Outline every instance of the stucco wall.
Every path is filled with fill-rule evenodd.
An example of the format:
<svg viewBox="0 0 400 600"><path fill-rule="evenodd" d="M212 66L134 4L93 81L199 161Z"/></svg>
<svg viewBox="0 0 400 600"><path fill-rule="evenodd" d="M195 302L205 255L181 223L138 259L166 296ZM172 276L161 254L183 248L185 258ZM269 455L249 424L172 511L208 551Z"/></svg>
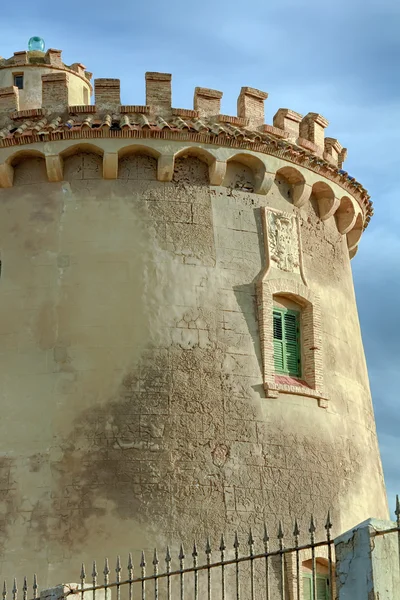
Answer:
<svg viewBox="0 0 400 600"><path fill-rule="evenodd" d="M339 235L333 218L322 223L315 200L300 209L304 267L310 288L320 296L323 325L323 352L325 385L330 401L327 409L319 408L316 399L282 394L276 399L265 398L261 373L261 361L254 286L265 264L260 209L265 204L288 211L293 210L286 183L276 181L267 197L224 187L209 187L207 166L195 157L177 159L172 183L157 182L155 158L131 155L121 160L118 181L103 181L100 156L85 153L64 159L64 182L48 184L42 158L28 158L15 167L14 188L0 190L0 231L1 261L0 382L2 413L0 439L1 562L3 571L20 573L37 571L42 585L77 579L80 561L126 554L144 548L149 550L182 539L189 544L210 534L217 544L219 532L237 529L243 540L251 525L256 536L261 534L264 519L274 532L281 517L286 533L292 530L295 515L306 532L311 511L321 531L329 507L337 534L370 516L386 518L386 504L367 375L345 238ZM231 182L252 178L246 168L230 165L228 175Z"/></svg>
<svg viewBox="0 0 400 600"><path fill-rule="evenodd" d="M19 90L19 106L20 110L32 109L41 107L42 103L42 85L41 76L47 74L57 72L53 68L36 65L21 65L23 66L15 65L10 68L0 68L0 88L6 87L14 85L14 73L24 74L24 89ZM89 85L80 77L68 71L69 80L68 89L68 101L69 105L79 105L86 104L84 90L87 89L87 97L90 103L91 90Z"/></svg>

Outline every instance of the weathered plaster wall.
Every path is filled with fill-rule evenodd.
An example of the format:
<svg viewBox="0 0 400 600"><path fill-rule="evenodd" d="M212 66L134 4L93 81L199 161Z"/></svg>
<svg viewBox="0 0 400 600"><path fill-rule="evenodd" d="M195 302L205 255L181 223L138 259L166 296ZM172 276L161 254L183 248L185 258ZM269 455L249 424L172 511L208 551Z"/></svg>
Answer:
<svg viewBox="0 0 400 600"><path fill-rule="evenodd" d="M329 507L338 533L372 515L386 518L386 504L367 375L346 244L332 219L321 223L314 200L300 210L305 269L310 287L320 296L323 321L325 385L330 401L327 409L319 408L316 399L282 394L276 400L264 396L254 288L265 262L260 210L265 204L288 211L292 210L288 183L277 180L266 198L247 191L252 183L247 167L230 165L226 176L241 189L208 186L208 167L197 158L178 158L172 183L156 181L156 160L146 156L128 156L121 160L118 181L103 181L101 157L85 153L64 159L64 183L47 183L42 158L28 158L15 167L14 188L0 190L1 303L0 340L0 382L2 413L0 428L1 567L3 572L37 572L42 585L77 579L80 561L164 546L168 542L202 540L209 532L215 544L221 531L261 534L264 518L274 530L280 517L288 533L296 515L305 531L312 511L321 530Z"/></svg>
<svg viewBox="0 0 400 600"><path fill-rule="evenodd" d="M23 74L24 78L24 89L19 90L19 109L24 110L38 108L42 107L42 83L41 76L47 74L61 72L50 67L40 66L14 65L7 68L0 68L0 88L2 88L14 85L14 73ZM86 104L84 90L87 90L87 98L90 99L91 93L90 86L80 77L68 71L69 82L68 80L68 101L69 105L77 105Z"/></svg>

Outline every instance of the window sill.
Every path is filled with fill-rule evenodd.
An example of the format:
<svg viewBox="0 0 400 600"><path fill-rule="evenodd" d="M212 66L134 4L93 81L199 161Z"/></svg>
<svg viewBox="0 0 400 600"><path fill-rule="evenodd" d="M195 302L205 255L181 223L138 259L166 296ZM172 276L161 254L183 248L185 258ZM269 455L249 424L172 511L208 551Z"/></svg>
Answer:
<svg viewBox="0 0 400 600"><path fill-rule="evenodd" d="M328 408L328 399L324 397L321 391L310 387L305 381L284 375L275 375L275 380L273 384L266 383L264 385L266 396L270 398L277 398L281 394L291 394L305 396L314 398L318 400L318 406L322 408Z"/></svg>

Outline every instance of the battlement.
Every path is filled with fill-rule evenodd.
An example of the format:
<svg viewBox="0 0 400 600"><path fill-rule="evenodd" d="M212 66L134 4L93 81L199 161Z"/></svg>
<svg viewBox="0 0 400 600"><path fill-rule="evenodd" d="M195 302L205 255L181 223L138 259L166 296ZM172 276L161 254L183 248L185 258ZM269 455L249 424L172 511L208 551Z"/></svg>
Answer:
<svg viewBox="0 0 400 600"><path fill-rule="evenodd" d="M324 135L329 122L319 113L309 112L304 116L288 108L280 108L273 117L271 125L265 123L264 103L269 94L251 87L241 87L237 103L237 115L221 115L222 91L196 86L194 93L193 108L175 108L172 103L172 75L165 73L146 72L145 77L145 105L133 104L121 104L119 79L101 78L94 80L94 103L70 104L71 72L69 68L42 73L40 81L40 101L35 108L21 109L19 89L15 86L0 87L0 148L66 140L113 138L152 138L236 148L272 155L320 174L350 192L360 206L363 216L363 228L367 226L373 213L372 204L366 190L342 168L348 151L335 139ZM44 55L55 62L60 60L58 52L51 50ZM220 180L215 174L222 163L216 156L213 180ZM26 53L17 53L17 61L26 59ZM296 180L291 182L299 191L302 183ZM162 160L160 166L160 178L164 178ZM333 212L329 209L323 212L326 218ZM327 204L335 211L335 205L328 199ZM7 175L5 185L12 181ZM261 182L257 189L264 190ZM85 69L81 64L76 69Z"/></svg>
<svg viewBox="0 0 400 600"><path fill-rule="evenodd" d="M319 114L310 112L305 116L286 108L279 109L273 118L273 125L265 124L264 103L268 97L268 93L249 87L242 87L237 100L237 116L222 115L220 108L223 92L203 87L195 87L193 109L177 109L172 107L172 75L164 73L146 72L145 77L146 89L145 93L146 105L138 109L137 105L120 105L120 79L99 78L94 80L95 104L69 105L70 71L89 81L91 76L79 62L67 68L61 61L61 51L50 49L46 53L18 52L9 60L0 59L0 68L14 66L46 64L63 70L41 75L41 104L30 109L43 109L46 116L55 113L62 115L73 114L88 114L102 116L108 111L113 115L127 115L144 114L149 115L150 121L160 119L168 120L171 116L212 119L218 129L218 123L226 124L262 135L264 134L293 143L341 169L347 152L335 138L325 138L325 130L329 122ZM20 90L12 85L0 89L0 125L4 128L9 120L17 120L25 115L20 110ZM125 125L130 126L129 118Z"/></svg>

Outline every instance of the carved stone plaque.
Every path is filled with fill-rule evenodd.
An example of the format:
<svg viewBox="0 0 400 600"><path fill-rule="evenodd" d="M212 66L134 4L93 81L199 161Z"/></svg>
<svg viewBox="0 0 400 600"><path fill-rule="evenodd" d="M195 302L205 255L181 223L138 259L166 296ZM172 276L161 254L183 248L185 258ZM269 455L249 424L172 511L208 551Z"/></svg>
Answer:
<svg viewBox="0 0 400 600"><path fill-rule="evenodd" d="M289 213L267 209L265 211L265 222L267 238L269 262L269 267L274 267L282 271L301 274L301 261L298 225L296 215Z"/></svg>

